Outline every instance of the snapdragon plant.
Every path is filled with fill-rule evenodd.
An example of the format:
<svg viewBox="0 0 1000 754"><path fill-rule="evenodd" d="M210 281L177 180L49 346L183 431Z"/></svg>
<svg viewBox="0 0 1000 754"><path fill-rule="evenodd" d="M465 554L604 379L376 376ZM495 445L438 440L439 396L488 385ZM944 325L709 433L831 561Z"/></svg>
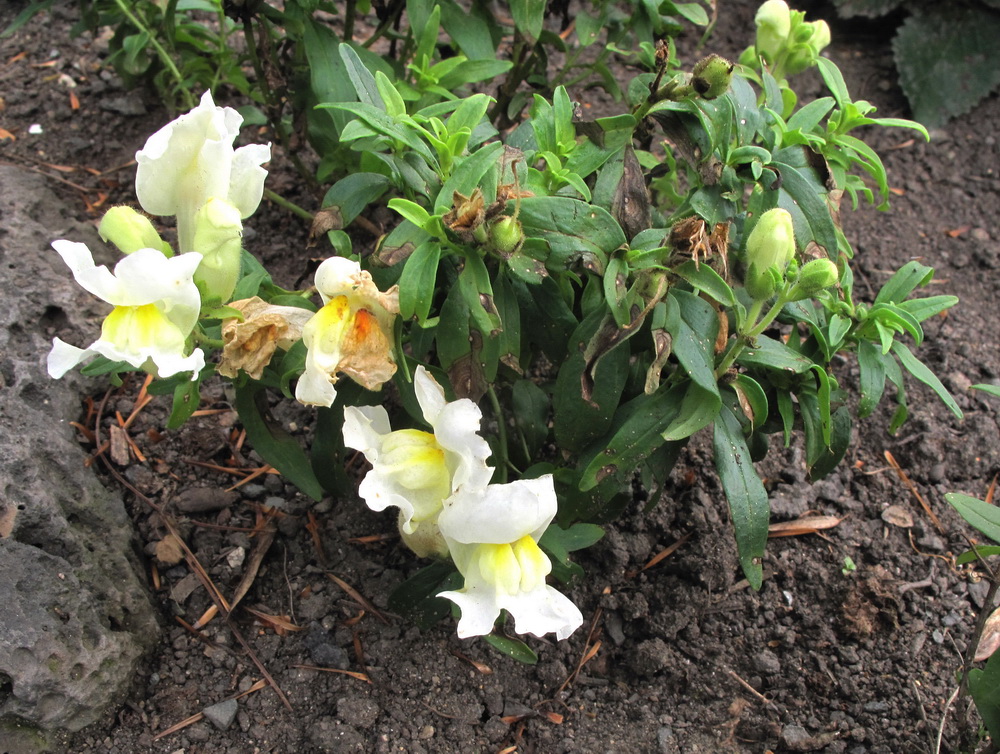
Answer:
<svg viewBox="0 0 1000 754"><path fill-rule="evenodd" d="M839 464L847 449L853 417L833 360L853 352L860 366L858 415L870 415L890 383L898 403L891 430L907 419L906 373L929 385L958 417L962 413L939 380L911 350L923 340L922 322L956 303L954 296L911 297L934 273L914 260L889 277L872 302L855 299L851 247L839 223L842 196L885 204L890 192L878 154L850 132L861 125L904 127L927 133L915 122L872 117L874 105L852 100L836 65L820 55L830 32L779 0L769 0L758 15L756 42L737 65L713 54L687 68L667 41L644 49L646 69L625 86L622 113L590 121L579 118L567 86L532 96L526 119L502 135L490 117L499 100L485 93L444 97L431 60L437 39L416 30L408 75L387 68L348 43L330 42L314 75L342 71L315 105L331 126L314 141L350 167L327 190L313 232L327 236L332 250L307 291L284 291L248 252L234 249L241 222L259 203L264 146L231 148L240 116L205 99L140 150L139 199L149 213L177 214L179 257L137 216L120 236L140 240L142 259L203 259L181 282L201 295L200 317L163 340L172 357L98 349L90 373L143 369L162 377L154 391L174 391L173 427L195 410L200 382L216 372L233 380L236 408L256 450L313 499L350 486L342 461L350 447L371 463L359 495L373 510L395 509L404 543L432 562L389 596L390 606L424 624L457 611L459 636L487 635L510 650L509 639L490 633L506 612L517 632L566 638L583 622L580 612L546 577L565 582L582 573L569 554L593 543L631 500L634 482L661 491L684 445L698 432L710 433L718 479L727 499L741 566L751 586L760 587L769 516L767 492L753 464L767 454L770 436L804 444L809 474L818 479ZM315 443L308 450L269 424L264 415L269 393L316 407ZM372 251L361 249L344 229L370 207L385 204L397 218ZM789 76L817 65L830 95L799 106ZM103 338L131 346L160 337L146 318L132 314L128 326L106 327ZM220 355L178 375L180 361L214 349ZM152 159L180 167L157 174L155 189L143 169ZM423 24L454 11L449 3L427 3ZM399 399L387 403L383 386L392 381Z"/></svg>

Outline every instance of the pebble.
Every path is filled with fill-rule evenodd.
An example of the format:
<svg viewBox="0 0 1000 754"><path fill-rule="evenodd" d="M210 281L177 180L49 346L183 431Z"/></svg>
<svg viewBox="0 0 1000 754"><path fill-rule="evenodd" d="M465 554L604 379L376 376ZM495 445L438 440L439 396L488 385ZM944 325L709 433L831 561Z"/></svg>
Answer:
<svg viewBox="0 0 1000 754"><path fill-rule="evenodd" d="M238 702L234 699L228 699L205 708L202 711L206 719L210 721L218 730L224 731L228 729L234 720L238 711Z"/></svg>
<svg viewBox="0 0 1000 754"><path fill-rule="evenodd" d="M781 663L778 657L773 652L765 649L756 654L753 658L753 665L756 670L764 675L779 675L781 671Z"/></svg>

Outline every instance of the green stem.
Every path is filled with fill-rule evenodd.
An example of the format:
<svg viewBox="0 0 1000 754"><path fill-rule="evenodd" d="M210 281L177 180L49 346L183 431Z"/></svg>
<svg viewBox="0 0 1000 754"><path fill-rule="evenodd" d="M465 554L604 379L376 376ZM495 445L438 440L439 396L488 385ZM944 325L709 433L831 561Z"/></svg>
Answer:
<svg viewBox="0 0 1000 754"><path fill-rule="evenodd" d="M726 352L715 371L716 378L720 379L730 368L743 351L749 345L771 325L788 301L785 297L786 292L782 291L765 314L758 320L764 301L755 300L748 311L743 325L737 333L736 339Z"/></svg>
<svg viewBox="0 0 1000 754"><path fill-rule="evenodd" d="M184 79L172 58L156 37L138 16L134 14L125 0L115 0L116 4L125 17L141 32L147 35L149 42L153 47L161 61L174 77L177 82L187 109L193 108L196 103L194 98L189 89L184 86Z"/></svg>
<svg viewBox="0 0 1000 754"><path fill-rule="evenodd" d="M223 340L210 338L199 328L195 328L192 332L195 341L200 345L207 346L216 349L223 349L225 344Z"/></svg>
<svg viewBox="0 0 1000 754"><path fill-rule="evenodd" d="M291 212L301 218L310 222L314 220L314 215L298 205L283 197L271 190L264 188L264 197L281 207Z"/></svg>
<svg viewBox="0 0 1000 754"><path fill-rule="evenodd" d="M356 14L356 0L349 0L346 4L343 29L343 41L348 43L352 41L354 30Z"/></svg>
<svg viewBox="0 0 1000 754"><path fill-rule="evenodd" d="M500 447L499 451L501 458L501 463L497 465L497 470L500 476L499 483L506 483L508 478L507 468L510 463L508 458L507 435L507 430L504 417L502 412L498 398L492 386L488 386L487 395L497 421Z"/></svg>

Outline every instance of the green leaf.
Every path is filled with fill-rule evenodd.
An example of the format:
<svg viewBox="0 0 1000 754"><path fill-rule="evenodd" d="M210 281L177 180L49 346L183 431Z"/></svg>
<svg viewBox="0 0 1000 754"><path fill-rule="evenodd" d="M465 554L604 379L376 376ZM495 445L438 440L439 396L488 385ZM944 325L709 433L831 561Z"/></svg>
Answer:
<svg viewBox="0 0 1000 754"><path fill-rule="evenodd" d="M897 33L893 45L901 85L911 104L915 118L928 127L941 126L949 119L969 111L1000 84L1000 49L995 42L1000 36L1000 14L984 8L948 4L944 6L929 6L924 11L908 16Z"/></svg>
<svg viewBox="0 0 1000 754"><path fill-rule="evenodd" d="M833 61L826 57L820 56L817 60L817 64L821 75L827 87L831 92L836 100L839 107L843 109L846 103L851 101L848 89L841 73L839 69Z"/></svg>
<svg viewBox="0 0 1000 754"><path fill-rule="evenodd" d="M993 742L1000 740L1000 652L995 652L989 659L983 669L973 668L968 673L969 691Z"/></svg>
<svg viewBox="0 0 1000 754"><path fill-rule="evenodd" d="M537 654L525 643L517 639L492 633L482 637L485 642L501 653L524 664L531 665L537 664L538 660Z"/></svg>
<svg viewBox="0 0 1000 754"><path fill-rule="evenodd" d="M713 422L722 404L714 371L714 344L718 327L718 316L710 304L694 294L674 289L665 300L667 311L665 328L672 337L672 351L692 381L682 401L679 414L663 432L663 438L668 441L684 439Z"/></svg>
<svg viewBox="0 0 1000 754"><path fill-rule="evenodd" d="M922 322L959 303L959 297L944 295L922 298L909 300L897 303L897 307L911 315L918 322Z"/></svg>
<svg viewBox="0 0 1000 754"><path fill-rule="evenodd" d="M400 117L406 115L406 106L398 91L386 75L380 71L375 71L375 81L377 89L386 111L391 117Z"/></svg>
<svg viewBox="0 0 1000 754"><path fill-rule="evenodd" d="M754 347L745 349L736 360L738 364L745 366L762 367L768 369L796 374L800 374L814 367L814 362L790 348L785 344L768 336L761 335L756 337Z"/></svg>
<svg viewBox="0 0 1000 754"><path fill-rule="evenodd" d="M173 400L171 412L166 425L167 429L172 430L180 428L200 405L200 379L198 380L185 380L176 386L173 393Z"/></svg>
<svg viewBox="0 0 1000 754"><path fill-rule="evenodd" d="M528 197L522 199L519 217L526 236L540 238L547 242L550 252L547 264L553 270L565 269L577 260L599 273L603 272L608 255L626 243L626 238L619 224L607 210L572 198L564 197Z"/></svg>
<svg viewBox="0 0 1000 754"><path fill-rule="evenodd" d="M338 51L344 63L346 71L354 88L360 102L365 103L382 111L386 111L386 106L382 99L376 79L364 64L356 51L349 44L341 44Z"/></svg>
<svg viewBox="0 0 1000 754"><path fill-rule="evenodd" d="M589 462L580 476L579 488L585 492L597 487L608 479L623 480L633 473L637 466L663 444L663 433L680 411L681 400L686 386L682 384L669 389L665 384L652 394L641 394L619 408L614 418L613 435Z"/></svg>
<svg viewBox="0 0 1000 754"><path fill-rule="evenodd" d="M348 175L335 183L325 194L322 205L324 211L332 211L337 214L334 229L344 229L372 202L381 197L389 189L391 179L379 173L361 172Z"/></svg>
<svg viewBox="0 0 1000 754"><path fill-rule="evenodd" d="M727 407L723 406L714 425L713 444L716 468L728 501L735 532L739 557L743 571L751 587L756 590L760 589L763 580L762 563L768 534L769 506L767 493L750 459L750 454L739 421Z"/></svg>
<svg viewBox="0 0 1000 754"><path fill-rule="evenodd" d="M437 561L421 569L397 586L389 595L387 603L390 610L406 617L423 630L428 629L450 613L452 603L448 599L436 597L440 592L461 588L463 581L461 575L450 561Z"/></svg>
<svg viewBox="0 0 1000 754"><path fill-rule="evenodd" d="M250 443L260 456L308 496L319 502L323 496L323 489L313 472L310 460L297 441L282 428L266 418L266 390L249 382L244 386L236 385L234 405L247 433Z"/></svg>
<svg viewBox="0 0 1000 754"><path fill-rule="evenodd" d="M696 264L694 260L690 260L673 269L673 273L681 277L695 288L709 295L718 302L729 307L735 306L736 300L734 292L721 276L707 264Z"/></svg>
<svg viewBox="0 0 1000 754"><path fill-rule="evenodd" d="M900 304L918 287L926 286L932 280L934 273L933 268L924 265L916 261L910 261L904 265L896 272L889 279L882 287L877 295L874 304L891 303Z"/></svg>
<svg viewBox="0 0 1000 754"><path fill-rule="evenodd" d="M944 497L970 525L994 541L1000 543L1000 508L984 501L961 493L946 493Z"/></svg>
<svg viewBox="0 0 1000 754"><path fill-rule="evenodd" d="M508 71L513 67L513 62L506 60L481 60L467 60L453 70L440 77L438 85L448 91L452 91L464 85L493 79L500 76Z"/></svg>
<svg viewBox="0 0 1000 754"><path fill-rule="evenodd" d="M885 388L886 373L884 361L888 357L882 354L881 350L867 340L861 340L858 345L858 359L860 371L860 399L858 407L858 415L862 418L869 416L874 410L880 401Z"/></svg>
<svg viewBox="0 0 1000 754"><path fill-rule="evenodd" d="M981 384L972 385L971 389L982 391L996 397L1000 397L1000 386L985 383Z"/></svg>
<svg viewBox="0 0 1000 754"><path fill-rule="evenodd" d="M991 556L1000 555L1000 546L977 546L975 550L971 550L961 553L955 560L955 565L964 565L970 563L978 562L980 558L990 557Z"/></svg>
<svg viewBox="0 0 1000 754"><path fill-rule="evenodd" d="M407 259L399 280L399 295L400 315L405 319L414 319L422 325L427 319L434 296L441 251L440 243L436 241L426 241L417 247Z"/></svg>
<svg viewBox="0 0 1000 754"><path fill-rule="evenodd" d="M738 374L729 386L740 398L739 405L750 423L751 430L756 431L767 419L769 415L769 408L766 395L760 384L747 374Z"/></svg>
<svg viewBox="0 0 1000 754"><path fill-rule="evenodd" d="M388 207L396 212L404 218L423 230L429 230L428 226L430 225L431 217L430 213L420 205L410 200L398 197L394 197L388 201Z"/></svg>
<svg viewBox="0 0 1000 754"><path fill-rule="evenodd" d="M555 523L550 524L537 544L543 548L554 558L561 563L568 563L569 553L590 547L604 536L604 529L596 524L578 522L567 528L563 528Z"/></svg>
<svg viewBox="0 0 1000 754"><path fill-rule="evenodd" d="M312 439L309 450L311 467L317 479L325 490L332 495L343 494L349 489L349 482L344 459L345 450L342 431L344 420L342 406L329 407L317 407ZM347 388L347 385L337 393L341 403L345 402L344 394ZM360 386L349 385L361 390ZM347 404L352 402L346 398Z"/></svg>
<svg viewBox="0 0 1000 754"><path fill-rule="evenodd" d="M503 145L497 141L483 147L461 161L443 185L435 201L435 213L444 214L452 207L454 191L469 196L480 183L489 170L496 167L499 156L503 149Z"/></svg>
<svg viewBox="0 0 1000 754"><path fill-rule="evenodd" d="M512 410L515 426L523 436L529 461L533 459L549 437L549 426L550 398L543 390L530 380L523 379L515 381L512 388Z"/></svg>
<svg viewBox="0 0 1000 754"><path fill-rule="evenodd" d="M838 247L837 232L824 197L825 193L816 181L815 176L811 179L805 173L806 168L800 169L775 158L770 165L780 171L782 192L786 193L794 202L794 206L782 205L792 213L793 217L798 213L808 225L810 236L799 239L803 246L811 238L827 251L828 255L835 254ZM782 150L781 155L788 150Z"/></svg>
<svg viewBox="0 0 1000 754"><path fill-rule="evenodd" d="M925 365L902 343L895 341L892 346L892 350L899 360L903 367L919 380L930 387L957 418L962 419L963 413L947 389L936 375Z"/></svg>

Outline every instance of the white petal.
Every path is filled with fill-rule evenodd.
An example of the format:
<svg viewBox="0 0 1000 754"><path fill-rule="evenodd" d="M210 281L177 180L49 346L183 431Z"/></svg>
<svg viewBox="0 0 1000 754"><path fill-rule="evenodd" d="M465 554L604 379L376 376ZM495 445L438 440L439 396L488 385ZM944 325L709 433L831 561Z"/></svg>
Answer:
<svg viewBox="0 0 1000 754"><path fill-rule="evenodd" d="M496 592L488 587L478 589L467 589L459 591L448 591L440 593L436 596L453 601L461 609L461 617L458 624L457 631L459 638L468 638L488 634L492 632L496 620L500 612L500 608L496 601Z"/></svg>
<svg viewBox="0 0 1000 754"><path fill-rule="evenodd" d="M261 165L271 159L270 145L253 144L245 146L236 150L233 156L229 181L228 200L240 210L242 220L254 213L260 204L267 172Z"/></svg>
<svg viewBox="0 0 1000 754"><path fill-rule="evenodd" d="M382 443L382 438L391 432L391 427L386 409L381 406L370 406L356 407L350 406L344 408L344 415L343 434L345 446L362 452L370 463L374 464L378 459Z"/></svg>
<svg viewBox="0 0 1000 754"><path fill-rule="evenodd" d="M425 420L434 427L438 416L447 403L443 389L429 372L421 365L416 368L414 376L414 390ZM475 427L478 432L479 424L477 419Z"/></svg>
<svg viewBox="0 0 1000 754"><path fill-rule="evenodd" d="M487 441L478 434L482 415L480 410L470 399L461 399L445 404L431 423L436 437L441 447L450 452L449 464L453 474L452 489L456 490L461 487L478 490L484 488L489 483L494 471L486 462L492 452Z"/></svg>
<svg viewBox="0 0 1000 754"><path fill-rule="evenodd" d="M357 279L361 272L360 264L353 260L342 257L332 257L323 261L316 270L314 278L316 287L322 298L324 304L334 297L348 293L357 285Z"/></svg>
<svg viewBox="0 0 1000 754"><path fill-rule="evenodd" d="M168 300L171 307L183 307L197 312L200 308L200 296L193 282L193 274L202 260L202 255L192 252L168 258L156 249L141 249L119 260L115 268L115 277L119 284L118 299L109 302L117 306L136 306Z"/></svg>
<svg viewBox="0 0 1000 754"><path fill-rule="evenodd" d="M552 475L547 475L534 479L520 480L506 484L491 484L483 490L461 489L447 500L439 519L439 526L446 539L469 545L479 543L500 544L514 542L528 534L537 541L553 519L557 511L557 502Z"/></svg>
<svg viewBox="0 0 1000 754"><path fill-rule="evenodd" d="M104 300L114 304L121 296L121 284L105 265L96 266L91 252L86 244L63 240L52 241L52 246L60 256L69 268L78 284L90 293Z"/></svg>
<svg viewBox="0 0 1000 754"><path fill-rule="evenodd" d="M64 342L58 338L54 338L52 348L47 358L47 369L50 376L56 379L61 378L67 372L75 367L89 356L94 355L95 351L81 349Z"/></svg>
<svg viewBox="0 0 1000 754"><path fill-rule="evenodd" d="M337 392L327 372L316 367L310 368L308 354L306 368L297 381L295 394L296 400L304 404L331 407L336 398Z"/></svg>
<svg viewBox="0 0 1000 754"><path fill-rule="evenodd" d="M555 632L557 639L566 639L583 623L583 617L578 607L567 597L551 586L544 586L527 592L520 592L513 596L501 595L498 601L500 606L511 614L515 621L515 632L523 634L531 634L539 637Z"/></svg>

